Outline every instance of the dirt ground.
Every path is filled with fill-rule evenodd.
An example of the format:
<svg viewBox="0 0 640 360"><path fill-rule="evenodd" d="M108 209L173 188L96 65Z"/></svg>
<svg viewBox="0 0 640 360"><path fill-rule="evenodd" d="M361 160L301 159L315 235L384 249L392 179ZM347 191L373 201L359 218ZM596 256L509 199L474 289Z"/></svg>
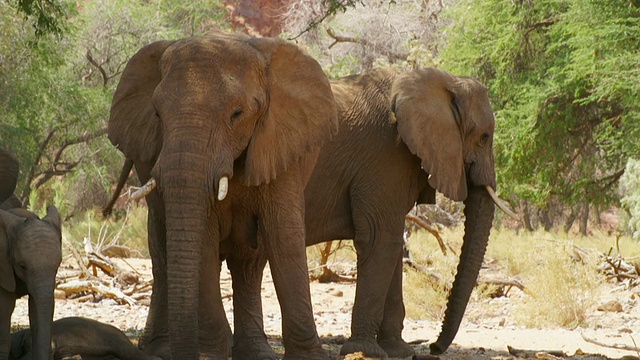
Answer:
<svg viewBox="0 0 640 360"><path fill-rule="evenodd" d="M635 349L634 341L640 346L640 316L639 289L629 290L619 287L613 289L602 303L614 300L621 304L621 311L594 311L591 328L571 329L531 329L515 326L510 316L510 310L518 299L517 295L488 300L476 301L470 303L458 335L449 349L440 359L514 359L525 358L560 359L619 359L626 356L630 359L637 359L638 352L595 345L594 341L608 346L620 345ZM312 282L311 287L315 318L319 335L332 355L332 359L344 359L338 355L340 345L350 333L350 314L355 292L355 282L323 284ZM71 316L82 316L95 319L116 326L134 338L143 330L148 309L146 305L120 305L108 298L98 302L80 302L76 300L57 299L55 319ZM263 283L263 295L265 328L276 351L283 352L279 337L281 333L280 312L272 282L267 269ZM403 337L414 345L418 354L428 354L428 344L437 337L440 327L439 322L420 320L406 319ZM12 325L28 326L28 308L26 299L19 299L12 318ZM231 299L231 279L226 271L222 277L222 291L229 321L233 322ZM150 278L151 266L148 260L128 259L126 264L121 262L123 267L132 267L145 278ZM509 353L508 348L527 351L516 356ZM62 276L75 270L68 267L58 274ZM557 352L565 353L560 357L553 357ZM351 355L348 360L363 359Z"/></svg>

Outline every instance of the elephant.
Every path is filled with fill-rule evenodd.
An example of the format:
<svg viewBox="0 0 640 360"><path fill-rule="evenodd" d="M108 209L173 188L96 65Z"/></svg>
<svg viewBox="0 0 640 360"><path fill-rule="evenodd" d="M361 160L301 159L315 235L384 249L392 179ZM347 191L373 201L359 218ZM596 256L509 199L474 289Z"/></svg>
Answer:
<svg viewBox="0 0 640 360"><path fill-rule="evenodd" d="M108 138L134 167L143 186L148 208L148 236L154 280L150 309L140 346L146 353L172 359L194 359L198 357L226 359L229 353L230 329L223 308L219 282L222 259L236 247L263 248L270 262L282 313L285 359L326 359L315 328L309 290L305 249L304 188L314 167L320 148L337 130L337 110L328 79L317 62L294 44L275 38L253 38L245 35L212 32L184 39L158 41L141 48L127 63L113 97L108 126Z"/></svg>
<svg viewBox="0 0 640 360"><path fill-rule="evenodd" d="M130 342L126 335L116 327L83 317L68 317L54 321L52 327L53 359L61 359L78 355L84 360L145 360L158 359L147 355ZM28 360L32 359L31 329L25 329L11 334L11 349L9 360Z"/></svg>
<svg viewBox="0 0 640 360"><path fill-rule="evenodd" d="M31 337L32 346L35 350L31 359L49 359L51 348L51 328L53 320L55 279L61 260L61 218L55 206L49 206L45 217L41 219L33 213L25 209L0 210L0 359L5 359L9 356L11 317L17 298L29 294L29 321L35 335Z"/></svg>
<svg viewBox="0 0 640 360"><path fill-rule="evenodd" d="M19 172L19 163L15 155L6 149L0 148L0 209L7 210L11 208L21 207L21 203L17 197L13 194L16 188Z"/></svg>
<svg viewBox="0 0 640 360"><path fill-rule="evenodd" d="M455 337L483 261L494 214L494 201L506 210L510 211L495 194L496 178L492 145L495 122L486 87L475 79L455 76L442 70L425 68L403 73L387 67L335 80L331 84L338 107L339 132L322 148L316 166L305 190L307 246L337 239L353 239L357 255L357 282L350 337L341 348L341 355L362 351L369 358L401 358L413 355L415 351L401 337L405 314L402 292L402 259L405 216L415 204L434 204L436 190L455 201L465 201L465 231L457 274L450 293L440 336L430 347L432 354L443 353ZM266 340L263 329L260 296L261 270L267 262L263 254L254 254L255 258L229 258L234 294L234 350L252 345L254 349L264 349Z"/></svg>

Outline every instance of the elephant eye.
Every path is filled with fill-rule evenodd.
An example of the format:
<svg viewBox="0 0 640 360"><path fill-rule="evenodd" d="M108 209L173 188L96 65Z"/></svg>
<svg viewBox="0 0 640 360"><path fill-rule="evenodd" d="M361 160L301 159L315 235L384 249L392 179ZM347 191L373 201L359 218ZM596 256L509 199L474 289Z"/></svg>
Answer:
<svg viewBox="0 0 640 360"><path fill-rule="evenodd" d="M233 113L231 116L231 122L234 123L238 120L243 113L243 112L242 108L237 108Z"/></svg>
<svg viewBox="0 0 640 360"><path fill-rule="evenodd" d="M487 133L484 133L482 136L481 141L482 145L486 145L489 141L491 136Z"/></svg>

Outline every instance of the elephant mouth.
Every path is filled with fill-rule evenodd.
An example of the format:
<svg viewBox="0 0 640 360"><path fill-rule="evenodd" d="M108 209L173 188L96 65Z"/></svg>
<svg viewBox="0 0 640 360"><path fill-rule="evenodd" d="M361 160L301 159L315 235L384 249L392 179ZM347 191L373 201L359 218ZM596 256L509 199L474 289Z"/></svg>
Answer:
<svg viewBox="0 0 640 360"><path fill-rule="evenodd" d="M130 195L130 200L137 200L149 194L153 190L157 187L157 182L152 176L149 181ZM229 180L227 176L225 176L219 179L218 186L218 190L217 197L218 201L222 201L226 198L228 191L228 182Z"/></svg>

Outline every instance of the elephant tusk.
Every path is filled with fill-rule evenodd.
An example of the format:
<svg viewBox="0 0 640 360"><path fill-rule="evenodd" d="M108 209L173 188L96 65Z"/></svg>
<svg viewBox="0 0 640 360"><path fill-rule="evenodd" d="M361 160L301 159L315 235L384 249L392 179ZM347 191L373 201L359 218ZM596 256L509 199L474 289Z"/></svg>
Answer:
<svg viewBox="0 0 640 360"><path fill-rule="evenodd" d="M494 190L491 186L487 185L486 188L489 194L496 205L505 213L511 217L518 221L521 221L517 214L511 210L508 206L503 200L498 197Z"/></svg>
<svg viewBox="0 0 640 360"><path fill-rule="evenodd" d="M217 198L220 202L221 201L227 196L228 188L228 178L225 176L219 180L218 189L218 194Z"/></svg>
<svg viewBox="0 0 640 360"><path fill-rule="evenodd" d="M132 193L130 194L129 198L132 200L137 200L149 194L156 186L156 182L154 178L151 178L147 183Z"/></svg>

